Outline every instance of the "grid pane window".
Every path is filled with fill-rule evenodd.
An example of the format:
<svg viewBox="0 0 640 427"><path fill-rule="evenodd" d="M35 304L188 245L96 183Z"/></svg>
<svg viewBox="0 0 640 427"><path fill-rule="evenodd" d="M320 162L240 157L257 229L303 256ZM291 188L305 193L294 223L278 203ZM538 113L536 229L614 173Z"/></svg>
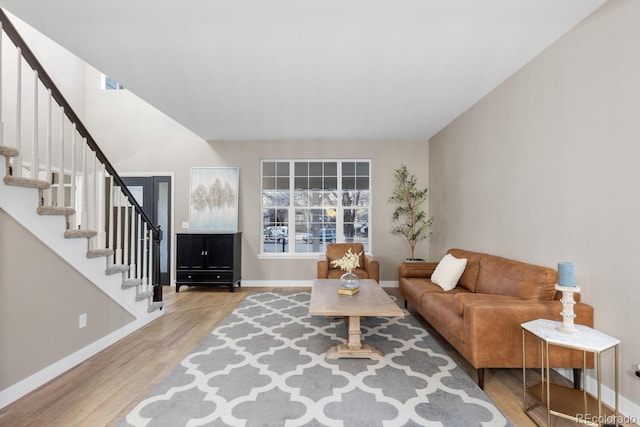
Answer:
<svg viewBox="0 0 640 427"><path fill-rule="evenodd" d="M264 160L262 164L263 247L263 253L322 253L326 251L326 244L332 242L361 242L369 251L370 175L370 162L366 160Z"/></svg>

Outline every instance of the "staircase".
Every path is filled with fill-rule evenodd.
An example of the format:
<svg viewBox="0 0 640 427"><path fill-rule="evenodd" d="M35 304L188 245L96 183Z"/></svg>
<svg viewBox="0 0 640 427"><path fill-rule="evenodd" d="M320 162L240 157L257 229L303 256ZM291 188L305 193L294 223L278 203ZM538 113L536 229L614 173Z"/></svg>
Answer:
<svg viewBox="0 0 640 427"><path fill-rule="evenodd" d="M92 242L98 235L98 231L85 229L70 229L69 225L76 213L74 208L65 206L48 206L41 204L45 198L44 193L52 187L49 181L11 175L11 159L19 155L18 149L0 144L0 156L4 156L4 161L0 167L0 175L4 175L0 188L0 207L77 269L137 318L163 308L163 301L154 301L154 291L150 281L143 275L139 277L135 264L114 264L115 249L103 247L96 247ZM118 277L118 288L111 283L103 285L100 275L96 275L92 268L86 269L78 265L77 259L71 258L65 254L72 247L87 259L102 259L102 275ZM64 240L85 240L79 252L76 244ZM56 235L63 238L62 243L56 241ZM143 252L151 249L146 247Z"/></svg>
<svg viewBox="0 0 640 427"><path fill-rule="evenodd" d="M162 315L162 286L158 284L160 228L149 219L86 128L12 24L4 11L0 9L0 174L0 207L107 295L135 317L134 326L139 327Z"/></svg>

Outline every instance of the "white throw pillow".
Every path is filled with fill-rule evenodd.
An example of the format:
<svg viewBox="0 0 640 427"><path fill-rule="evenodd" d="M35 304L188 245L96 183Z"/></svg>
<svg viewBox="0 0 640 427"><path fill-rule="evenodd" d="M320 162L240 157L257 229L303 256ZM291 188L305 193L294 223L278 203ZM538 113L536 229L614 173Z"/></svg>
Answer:
<svg viewBox="0 0 640 427"><path fill-rule="evenodd" d="M447 253L437 265L435 270L432 274L431 279L432 282L440 286L443 290L448 291L456 287L457 283L466 268L467 260L466 258L458 259Z"/></svg>

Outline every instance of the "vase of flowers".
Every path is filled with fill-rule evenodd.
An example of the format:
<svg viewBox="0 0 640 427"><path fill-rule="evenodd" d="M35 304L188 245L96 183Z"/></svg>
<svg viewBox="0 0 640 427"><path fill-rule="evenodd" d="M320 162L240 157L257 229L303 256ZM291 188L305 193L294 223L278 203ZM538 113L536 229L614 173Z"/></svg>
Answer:
<svg viewBox="0 0 640 427"><path fill-rule="evenodd" d="M345 272L340 278L341 287L347 289L355 289L359 287L358 276L352 271L360 266L360 262L359 259L362 252L356 254L352 253L351 248L349 248L347 253L340 258L332 261L332 266L339 268Z"/></svg>

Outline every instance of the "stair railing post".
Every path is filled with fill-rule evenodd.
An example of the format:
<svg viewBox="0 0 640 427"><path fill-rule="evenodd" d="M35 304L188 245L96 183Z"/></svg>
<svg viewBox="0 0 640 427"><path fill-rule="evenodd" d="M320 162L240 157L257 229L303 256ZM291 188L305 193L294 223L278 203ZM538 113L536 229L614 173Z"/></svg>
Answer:
<svg viewBox="0 0 640 427"><path fill-rule="evenodd" d="M124 213L124 222L123 245L123 264L130 264L131 259L129 255L130 253L130 228L129 224L131 216L129 212L129 205L128 200L125 195L123 199ZM131 274L131 269L128 277L132 277Z"/></svg>
<svg viewBox="0 0 640 427"><path fill-rule="evenodd" d="M21 72L22 64L22 53L21 48L17 47L17 61L16 104L16 135L15 148L21 153L21 131L22 125L21 121L22 103L22 70ZM18 177L22 176L22 154L19 155L13 158L12 169L12 174Z"/></svg>
<svg viewBox="0 0 640 427"><path fill-rule="evenodd" d="M88 146L84 145L82 148L82 188L79 194L81 197L80 204L81 208L80 219L80 228L84 228L88 229L87 206L88 179L87 163L87 156Z"/></svg>
<svg viewBox="0 0 640 427"><path fill-rule="evenodd" d="M114 265L116 256L115 252L116 248L114 241L114 203L113 180L110 174L106 174L105 179L105 198L107 194L109 199L105 201L106 205L107 224L106 226L107 248L114 250L114 255L108 258L107 266Z"/></svg>
<svg viewBox="0 0 640 427"><path fill-rule="evenodd" d="M2 106L3 102L2 103L3 97L2 85L3 79L3 60L2 62L3 54L3 48L2 50L4 31L2 26L2 22L0 22L0 145L4 145L4 119Z"/></svg>
<svg viewBox="0 0 640 427"><path fill-rule="evenodd" d="M147 244L146 223L143 224L140 215L138 215L139 233L140 238L139 241L139 249L140 276L142 280L144 292L149 289L148 277L146 269L147 269L147 262L146 258L147 250Z"/></svg>
<svg viewBox="0 0 640 427"><path fill-rule="evenodd" d="M45 179L50 182L52 178L51 172L52 152L52 93L49 88L48 93L47 107L46 124L45 153ZM45 191L45 204L50 205L52 204L52 189L51 187Z"/></svg>
<svg viewBox="0 0 640 427"><path fill-rule="evenodd" d="M57 200L56 205L60 207L65 206L64 183L64 137L65 139L64 129L65 119L64 108L61 108L60 121L59 137L58 156L58 177Z"/></svg>
<svg viewBox="0 0 640 427"><path fill-rule="evenodd" d="M162 234L162 230L159 226L157 233L151 232L152 237L153 241L153 254L152 258L153 260L153 264L152 268L153 272L152 282L154 295L153 296L153 301L158 302L163 300L163 290L162 285L160 282L160 238Z"/></svg>
<svg viewBox="0 0 640 427"><path fill-rule="evenodd" d="M33 106L33 128L32 133L31 160L31 166L30 177L33 179L39 179L39 157L38 153L39 149L38 134L38 120L39 116L38 105L38 96L39 82L37 70L34 70L34 83Z"/></svg>
<svg viewBox="0 0 640 427"><path fill-rule="evenodd" d="M71 161L70 194L69 206L75 209L76 207L76 193L77 187L76 183L77 171L77 142L76 135L77 133L74 125L72 132L71 143ZM69 220L71 224L69 224L69 228L75 228L76 215L72 215Z"/></svg>
<svg viewBox="0 0 640 427"><path fill-rule="evenodd" d="M114 185L114 191L115 195L114 197L117 201L117 213L116 234L114 239L115 243L115 257L114 264L124 264L122 248L123 219L122 204L122 193L120 187Z"/></svg>

